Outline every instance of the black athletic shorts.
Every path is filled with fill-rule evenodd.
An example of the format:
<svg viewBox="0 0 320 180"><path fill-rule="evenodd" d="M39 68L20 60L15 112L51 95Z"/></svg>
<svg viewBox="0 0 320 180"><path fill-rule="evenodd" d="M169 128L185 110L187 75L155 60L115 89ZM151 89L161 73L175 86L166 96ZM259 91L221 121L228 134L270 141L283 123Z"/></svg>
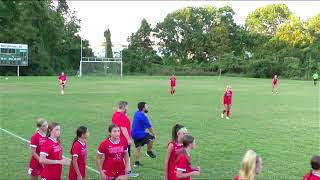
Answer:
<svg viewBox="0 0 320 180"><path fill-rule="evenodd" d="M147 133L145 137L142 139L134 139L135 148L136 147L140 147L141 145L141 147L145 145L146 143L147 145L149 141L153 141L154 140L154 136L150 135L152 134Z"/></svg>

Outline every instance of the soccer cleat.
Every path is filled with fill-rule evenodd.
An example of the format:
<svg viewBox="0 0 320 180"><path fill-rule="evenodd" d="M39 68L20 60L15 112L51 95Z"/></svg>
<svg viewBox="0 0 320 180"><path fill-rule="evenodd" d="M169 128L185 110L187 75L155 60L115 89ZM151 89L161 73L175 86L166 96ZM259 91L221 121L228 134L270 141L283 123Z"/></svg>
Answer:
<svg viewBox="0 0 320 180"><path fill-rule="evenodd" d="M227 115L226 119L229 120L230 119Z"/></svg>
<svg viewBox="0 0 320 180"><path fill-rule="evenodd" d="M129 176L127 177L139 177L139 173L132 173L131 171L130 172L129 171L127 175Z"/></svg>
<svg viewBox="0 0 320 180"><path fill-rule="evenodd" d="M64 95L64 91L61 91L61 95Z"/></svg>
<svg viewBox="0 0 320 180"><path fill-rule="evenodd" d="M221 118L224 118L224 114L222 112L221 114Z"/></svg>
<svg viewBox="0 0 320 180"><path fill-rule="evenodd" d="M134 163L134 167L140 167L144 165L142 164L138 161L137 161Z"/></svg>
<svg viewBox="0 0 320 180"><path fill-rule="evenodd" d="M145 154L149 157L152 158L156 158L156 155L151 151L149 151Z"/></svg>

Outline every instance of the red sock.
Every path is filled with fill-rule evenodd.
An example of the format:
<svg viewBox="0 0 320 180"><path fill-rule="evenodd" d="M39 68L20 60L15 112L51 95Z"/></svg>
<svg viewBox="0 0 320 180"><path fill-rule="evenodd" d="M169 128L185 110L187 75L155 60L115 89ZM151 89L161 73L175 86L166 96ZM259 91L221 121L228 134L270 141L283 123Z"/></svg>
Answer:
<svg viewBox="0 0 320 180"><path fill-rule="evenodd" d="M227 117L230 117L230 110L228 110L227 113Z"/></svg>
<svg viewBox="0 0 320 180"><path fill-rule="evenodd" d="M175 90L173 90L173 94L175 94Z"/></svg>
<svg viewBox="0 0 320 180"><path fill-rule="evenodd" d="M222 113L225 114L226 111L224 109Z"/></svg>
<svg viewBox="0 0 320 180"><path fill-rule="evenodd" d="M172 96L173 92L172 89L170 93L171 93Z"/></svg>

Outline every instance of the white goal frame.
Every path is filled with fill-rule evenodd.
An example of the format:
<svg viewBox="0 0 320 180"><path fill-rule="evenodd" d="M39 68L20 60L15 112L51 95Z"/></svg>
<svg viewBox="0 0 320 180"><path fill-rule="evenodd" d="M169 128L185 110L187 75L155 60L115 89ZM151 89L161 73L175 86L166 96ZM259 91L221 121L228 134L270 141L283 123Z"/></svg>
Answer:
<svg viewBox="0 0 320 180"><path fill-rule="evenodd" d="M79 70L79 77L82 77L82 63L116 63L120 64L121 68L120 71L120 75L122 78L123 74L123 67L122 56L118 58L107 58L91 57L82 57L80 61Z"/></svg>

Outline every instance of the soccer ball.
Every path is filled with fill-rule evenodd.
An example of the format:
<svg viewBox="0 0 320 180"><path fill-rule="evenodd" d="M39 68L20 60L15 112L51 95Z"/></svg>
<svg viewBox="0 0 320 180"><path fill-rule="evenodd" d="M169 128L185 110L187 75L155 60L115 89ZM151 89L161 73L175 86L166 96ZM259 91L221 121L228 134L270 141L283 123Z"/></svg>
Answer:
<svg viewBox="0 0 320 180"><path fill-rule="evenodd" d="M8 80L8 77L6 77L5 80Z"/></svg>

